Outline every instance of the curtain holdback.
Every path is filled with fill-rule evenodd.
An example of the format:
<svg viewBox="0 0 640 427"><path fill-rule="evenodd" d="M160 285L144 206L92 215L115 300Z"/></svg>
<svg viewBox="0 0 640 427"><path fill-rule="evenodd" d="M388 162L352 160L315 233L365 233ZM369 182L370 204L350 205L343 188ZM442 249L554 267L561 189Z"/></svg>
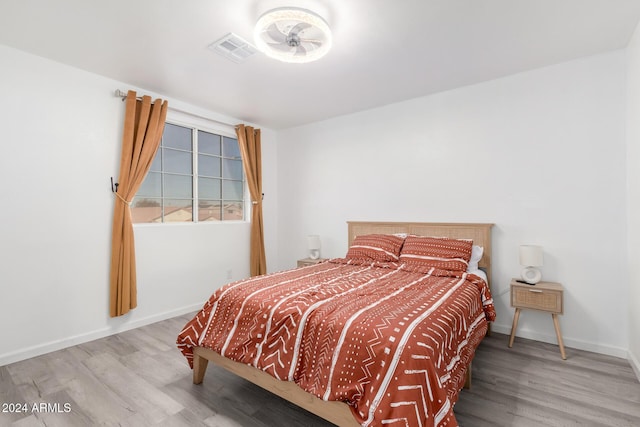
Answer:
<svg viewBox="0 0 640 427"><path fill-rule="evenodd" d="M111 190L113 193L117 193L118 189L119 183L114 183L114 181L113 177L110 178L111 182Z"/></svg>

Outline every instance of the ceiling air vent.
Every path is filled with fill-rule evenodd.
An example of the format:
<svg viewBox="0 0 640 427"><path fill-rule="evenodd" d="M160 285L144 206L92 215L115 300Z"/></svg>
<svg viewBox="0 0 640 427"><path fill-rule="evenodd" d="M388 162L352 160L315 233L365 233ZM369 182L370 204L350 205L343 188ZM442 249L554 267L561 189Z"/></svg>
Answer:
<svg viewBox="0 0 640 427"><path fill-rule="evenodd" d="M236 63L244 62L246 59L258 52L256 48L249 43L233 33L230 33L208 46L208 48Z"/></svg>

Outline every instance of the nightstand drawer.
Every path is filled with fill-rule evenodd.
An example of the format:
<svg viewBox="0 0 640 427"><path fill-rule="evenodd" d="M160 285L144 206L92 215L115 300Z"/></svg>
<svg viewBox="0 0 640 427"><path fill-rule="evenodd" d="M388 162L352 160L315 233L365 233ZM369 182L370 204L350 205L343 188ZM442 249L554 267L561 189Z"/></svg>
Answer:
<svg viewBox="0 0 640 427"><path fill-rule="evenodd" d="M562 291L546 289L540 289L533 286L524 285L527 287L515 286L512 287L511 298L511 306L519 308L526 308L539 310L562 314Z"/></svg>

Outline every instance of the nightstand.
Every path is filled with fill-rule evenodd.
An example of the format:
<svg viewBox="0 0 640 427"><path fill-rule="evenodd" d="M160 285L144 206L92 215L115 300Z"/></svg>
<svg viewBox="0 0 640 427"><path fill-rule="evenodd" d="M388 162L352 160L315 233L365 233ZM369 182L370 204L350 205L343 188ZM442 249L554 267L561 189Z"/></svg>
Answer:
<svg viewBox="0 0 640 427"><path fill-rule="evenodd" d="M297 261L297 267L303 267L312 265L317 264L326 260L328 258L320 258L316 259L308 258L304 258L306 259L301 259Z"/></svg>
<svg viewBox="0 0 640 427"><path fill-rule="evenodd" d="M534 285L517 282L516 279L512 279L510 286L511 296L511 305L515 310L509 343L509 349L513 344L520 314L522 309L532 309L551 313L562 358L564 360L566 356L562 337L558 318L558 314L563 314L563 288L561 284L552 282L540 282Z"/></svg>

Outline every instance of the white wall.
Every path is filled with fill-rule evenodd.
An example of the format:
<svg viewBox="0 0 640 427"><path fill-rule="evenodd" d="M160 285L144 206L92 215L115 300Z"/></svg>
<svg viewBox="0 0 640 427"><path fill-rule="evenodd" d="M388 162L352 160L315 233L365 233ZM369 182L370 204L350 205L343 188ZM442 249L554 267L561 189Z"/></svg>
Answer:
<svg viewBox="0 0 640 427"><path fill-rule="evenodd" d="M528 243L543 245L545 253L544 279L561 282L565 287L565 315L560 319L566 345L626 357L629 340L628 319L628 278L626 266L625 83L625 51L617 51L334 119L284 131L278 134L279 242L281 268L293 266L296 259L305 256L305 235L312 233L321 235L323 256L343 256L346 251L347 220L494 222L494 295L498 315L495 331L509 333L513 314L506 291L511 277L518 275L517 245ZM556 343L551 316L527 311L522 315L518 335Z"/></svg>
<svg viewBox="0 0 640 427"><path fill-rule="evenodd" d="M628 90L627 115L627 166L628 174L627 178L628 192L628 255L630 280L629 299L629 358L636 371L636 374L640 380L640 272L639 268L640 264L640 116L640 24L636 30L627 49L627 56L628 64L627 68Z"/></svg>
<svg viewBox="0 0 640 427"><path fill-rule="evenodd" d="M135 228L138 268L138 308L121 318L111 319L108 315L108 299L111 227L113 203L109 177L118 176L124 103L112 95L115 89L128 90L131 86L12 49L0 45L0 130L3 152L0 158L1 203L0 216L0 365L198 309L215 288L229 281L228 272L234 280L248 276L249 224L186 224L162 226L143 225ZM263 128L263 168L267 233L267 258L274 261L277 257L276 190L277 183L275 133ZM177 106L197 114L234 123L239 121L169 100L170 109Z"/></svg>
<svg viewBox="0 0 640 427"><path fill-rule="evenodd" d="M633 121L640 109L637 69L640 56L637 33L626 57L623 51L597 56L281 132L263 129L263 172L268 271L295 266L295 260L305 256L306 234L317 233L322 236L323 256L342 256L346 251L346 220L474 221L494 222L494 287L498 316L496 331L509 332L512 313L506 292L510 277L518 274L517 245L535 243L545 246L544 278L565 284L565 314L561 319L566 345L613 354L638 358L639 279L633 273L630 291L626 266L626 230L629 225L631 266L639 238L637 215L640 203L633 165L640 155L640 144L634 144L640 131ZM108 318L108 283L112 201L108 179L118 173L123 103L112 95L114 89L131 86L1 46L0 73L0 118L4 155L0 157L1 198L0 231L1 268L0 279L0 365L198 308L215 287L227 282L228 269L235 279L248 275L248 224L184 224L161 227L137 226L139 307L123 318ZM550 317L529 311L523 315L518 335L556 342ZM625 144L626 71L630 76L628 148ZM221 116L170 100L171 105L216 118ZM630 159L627 181L625 156ZM631 295L631 311L624 300Z"/></svg>

